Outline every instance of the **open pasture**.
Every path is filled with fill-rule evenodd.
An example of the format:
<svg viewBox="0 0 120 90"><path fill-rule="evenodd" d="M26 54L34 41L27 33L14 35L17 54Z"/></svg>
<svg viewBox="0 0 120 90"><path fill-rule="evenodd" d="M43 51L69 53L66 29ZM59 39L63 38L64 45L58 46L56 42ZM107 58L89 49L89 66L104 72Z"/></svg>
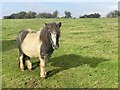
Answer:
<svg viewBox="0 0 120 90"><path fill-rule="evenodd" d="M2 20L2 74L2 87L5 88L117 88L118 86L118 20L113 18L102 18L98 19L7 19ZM31 28L37 31L38 30L43 27L44 23L47 22L54 22L62 22L60 41L60 46L57 51L56 49L52 55L51 59L48 61L47 66L48 75L47 79L43 80L42 81L39 77L39 63L38 58L31 58L31 61L33 65L33 69L31 72L27 70L23 71L21 71L18 67L18 59L17 61L18 54L18 50L16 46L16 37L19 31L25 28ZM34 43L34 40L33 42L30 43Z"/></svg>

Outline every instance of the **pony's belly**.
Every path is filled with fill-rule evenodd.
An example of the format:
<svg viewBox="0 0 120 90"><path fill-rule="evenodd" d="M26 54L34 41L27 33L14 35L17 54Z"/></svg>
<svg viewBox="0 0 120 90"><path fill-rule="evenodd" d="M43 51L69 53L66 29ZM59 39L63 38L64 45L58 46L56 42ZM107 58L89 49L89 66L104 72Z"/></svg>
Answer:
<svg viewBox="0 0 120 90"><path fill-rule="evenodd" d="M40 46L42 45L35 43L24 43L21 45L23 53L28 56L31 57L39 57L40 53Z"/></svg>
<svg viewBox="0 0 120 90"><path fill-rule="evenodd" d="M22 46L22 50L24 54L30 57L39 57L39 55L40 49L35 47L26 47Z"/></svg>
<svg viewBox="0 0 120 90"><path fill-rule="evenodd" d="M23 49L24 54L30 57L39 57L39 55L37 51L33 50L29 50Z"/></svg>

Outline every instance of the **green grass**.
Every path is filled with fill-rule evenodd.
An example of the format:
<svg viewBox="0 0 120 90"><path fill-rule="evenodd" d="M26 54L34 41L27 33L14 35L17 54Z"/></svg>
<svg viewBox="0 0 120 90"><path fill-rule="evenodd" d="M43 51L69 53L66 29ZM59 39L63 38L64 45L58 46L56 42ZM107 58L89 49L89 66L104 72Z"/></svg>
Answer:
<svg viewBox="0 0 120 90"><path fill-rule="evenodd" d="M2 53L2 87L5 88L117 88L118 86L118 28L117 19L111 18L103 18L99 19L29 19L21 20L23 19L6 20L2 20ZM45 22L62 22L61 33L60 42L60 46L58 50L54 51L51 58L47 64L48 78L42 81L39 77L39 71L40 73L38 58L31 58L32 64L33 62L33 67L34 69L30 72L26 69L23 73L18 67L18 62L17 58L18 54L18 51L16 47L16 42L15 40L17 35L19 31L25 28L31 28L37 31L38 30L43 27Z"/></svg>

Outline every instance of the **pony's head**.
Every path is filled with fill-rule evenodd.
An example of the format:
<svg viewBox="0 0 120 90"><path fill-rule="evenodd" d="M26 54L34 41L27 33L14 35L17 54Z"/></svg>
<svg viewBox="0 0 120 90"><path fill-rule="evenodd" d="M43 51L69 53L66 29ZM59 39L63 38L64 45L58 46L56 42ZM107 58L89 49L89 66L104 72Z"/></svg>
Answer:
<svg viewBox="0 0 120 90"><path fill-rule="evenodd" d="M60 32L60 28L62 24L60 21L58 24L54 23L45 23L45 27L49 28L48 29L49 35L48 35L53 48L53 49L57 49L59 46L59 42Z"/></svg>

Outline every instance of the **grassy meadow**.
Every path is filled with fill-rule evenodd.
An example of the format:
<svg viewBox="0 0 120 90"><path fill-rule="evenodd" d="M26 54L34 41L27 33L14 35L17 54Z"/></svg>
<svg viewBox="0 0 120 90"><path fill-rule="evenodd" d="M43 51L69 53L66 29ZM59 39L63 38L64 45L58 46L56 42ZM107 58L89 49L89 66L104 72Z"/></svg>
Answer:
<svg viewBox="0 0 120 90"><path fill-rule="evenodd" d="M118 86L118 19L110 18L102 18L98 19L7 19L2 20L2 74L2 87L5 88L117 88ZM17 61L18 54L18 50L16 46L16 37L19 31L25 28L31 28L35 30L36 31L40 30L44 25L45 22L62 22L61 33L60 42L60 46L58 50L55 50L47 64L48 78L42 81L39 77L39 62L38 58L31 58L31 61L33 65L33 69L31 72L27 70L23 71L21 71L18 67L18 59ZM35 42L30 42L33 43Z"/></svg>

